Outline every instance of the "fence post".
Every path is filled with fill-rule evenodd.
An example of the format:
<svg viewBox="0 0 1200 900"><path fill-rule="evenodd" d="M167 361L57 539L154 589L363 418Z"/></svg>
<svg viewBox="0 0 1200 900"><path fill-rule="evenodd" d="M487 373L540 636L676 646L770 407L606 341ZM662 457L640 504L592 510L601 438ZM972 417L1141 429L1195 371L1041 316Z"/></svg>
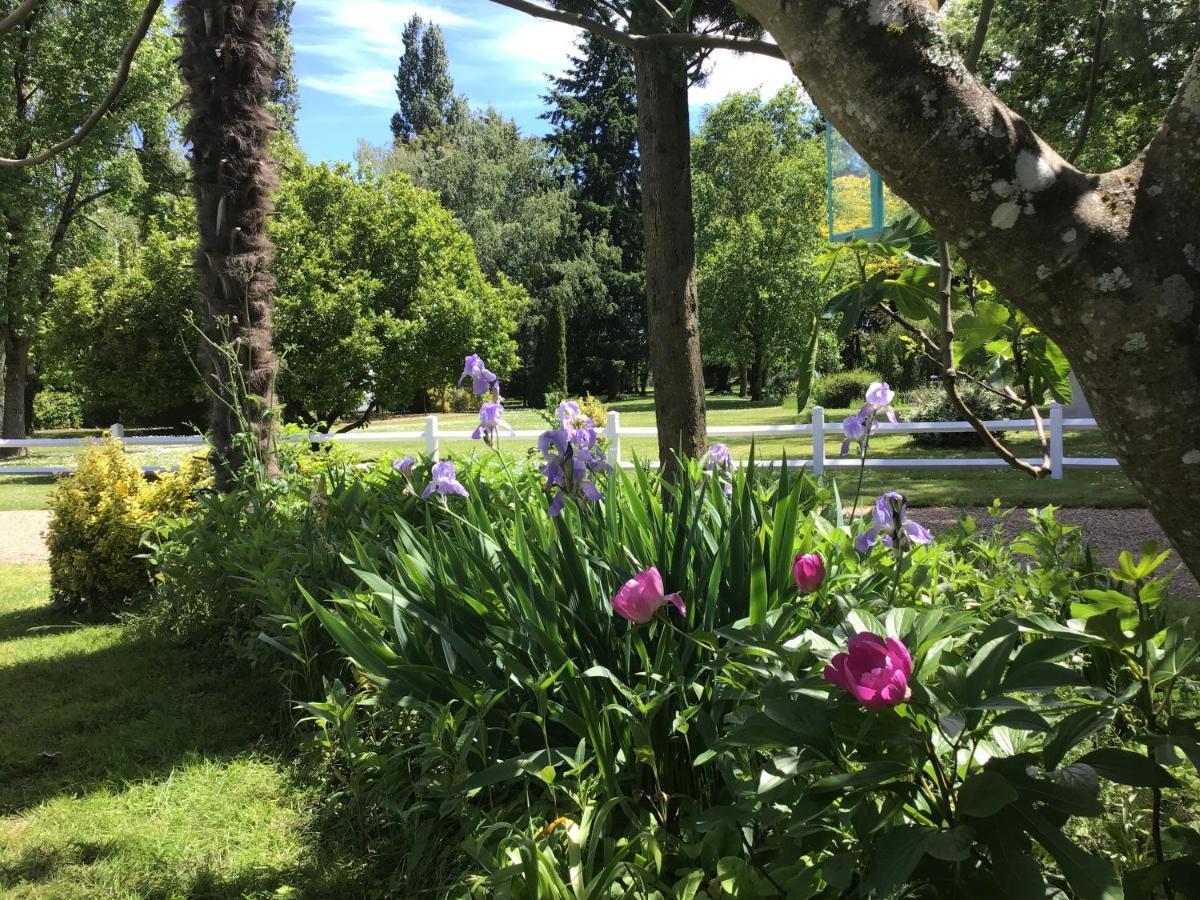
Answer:
<svg viewBox="0 0 1200 900"><path fill-rule="evenodd" d="M125 430L122 423L115 423L110 426L110 435L113 439L122 440L125 436Z"/></svg>
<svg viewBox="0 0 1200 900"><path fill-rule="evenodd" d="M1063 427L1063 407L1056 401L1050 401L1050 422L1049 431L1051 466L1051 480L1061 480L1063 476L1064 442Z"/></svg>
<svg viewBox="0 0 1200 900"><path fill-rule="evenodd" d="M825 454L824 411L822 406L817 405L812 408L812 471L814 475L822 475L825 467Z"/></svg>
<svg viewBox="0 0 1200 900"><path fill-rule="evenodd" d="M604 435L609 441L608 451L609 462L615 469L621 466L620 414L616 411L609 411L607 415L606 424Z"/></svg>
<svg viewBox="0 0 1200 900"><path fill-rule="evenodd" d="M426 453L435 461L438 457L439 446L438 435L438 420L436 415L429 415L425 417L424 437Z"/></svg>

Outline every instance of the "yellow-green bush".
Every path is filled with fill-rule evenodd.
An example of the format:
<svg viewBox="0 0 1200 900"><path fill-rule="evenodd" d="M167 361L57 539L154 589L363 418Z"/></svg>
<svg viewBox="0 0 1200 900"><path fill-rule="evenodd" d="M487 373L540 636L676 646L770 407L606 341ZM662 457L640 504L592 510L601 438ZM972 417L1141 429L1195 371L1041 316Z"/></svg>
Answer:
<svg viewBox="0 0 1200 900"><path fill-rule="evenodd" d="M192 506L194 492L205 484L211 472L202 457L188 459L176 473L167 473L155 480L148 480L115 440L106 440L87 449L79 458L76 474L64 479L50 498L51 517L47 537L50 560L52 596L57 603L95 613L112 613L126 606L149 589L150 575L146 561L139 556L142 535L156 519L180 516Z"/></svg>

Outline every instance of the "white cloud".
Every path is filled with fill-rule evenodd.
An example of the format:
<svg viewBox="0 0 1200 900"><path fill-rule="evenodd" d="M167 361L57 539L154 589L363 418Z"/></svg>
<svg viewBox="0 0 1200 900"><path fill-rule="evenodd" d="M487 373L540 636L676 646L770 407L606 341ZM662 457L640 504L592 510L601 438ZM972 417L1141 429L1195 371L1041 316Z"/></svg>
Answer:
<svg viewBox="0 0 1200 900"><path fill-rule="evenodd" d="M499 50L498 56L528 72L530 76L541 81L546 74L558 74L564 71L569 63L569 57L580 34L578 29L559 23L531 19L505 31L501 31L494 43Z"/></svg>
<svg viewBox="0 0 1200 900"><path fill-rule="evenodd" d="M752 91L758 88L765 98L773 95L784 86L795 82L795 78L788 64L781 60L754 54L737 54L727 51L715 51L711 58L711 67L707 78L703 84L690 88L689 99L693 106L703 106L716 103L731 93Z"/></svg>
<svg viewBox="0 0 1200 900"><path fill-rule="evenodd" d="M396 106L394 72L390 69L379 69L375 68L341 72L329 75L304 75L299 78L301 86L339 96L349 101L376 108L391 109Z"/></svg>

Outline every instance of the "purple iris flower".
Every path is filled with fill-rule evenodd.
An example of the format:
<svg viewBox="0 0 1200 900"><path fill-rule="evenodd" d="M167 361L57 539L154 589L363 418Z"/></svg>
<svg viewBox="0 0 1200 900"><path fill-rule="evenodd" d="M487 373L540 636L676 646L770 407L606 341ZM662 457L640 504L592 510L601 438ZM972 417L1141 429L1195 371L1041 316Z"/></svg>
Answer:
<svg viewBox="0 0 1200 900"><path fill-rule="evenodd" d="M847 455L852 442L857 443L861 448L874 425L873 418L868 410L866 415L861 411L846 418L842 423L842 429L845 438L840 450L841 457Z"/></svg>
<svg viewBox="0 0 1200 900"><path fill-rule="evenodd" d="M855 547L858 552L865 554L880 540L888 547L894 549L898 547L902 549L915 544L929 544L933 539L932 534L920 524L906 518L906 498L897 491L890 491L879 497L875 504L872 516L873 522L870 528L855 539Z"/></svg>
<svg viewBox="0 0 1200 900"><path fill-rule="evenodd" d="M487 393L495 383L497 395L499 394L499 386L497 376L488 370L480 357L476 354L472 354L465 357L464 362L464 369L458 382L460 386L465 379L471 379L473 393L480 395Z"/></svg>
<svg viewBox="0 0 1200 900"><path fill-rule="evenodd" d="M704 469L708 472L716 472L720 484L726 495L731 495L733 487L729 474L733 467L733 459L727 446L722 443L715 443L710 448L705 458Z"/></svg>
<svg viewBox="0 0 1200 900"><path fill-rule="evenodd" d="M890 422L894 423L898 421L895 411L891 408L891 404L895 397L895 393L886 382L873 382L869 387L866 393L866 403L860 412L859 416L868 411L875 414L886 416Z"/></svg>
<svg viewBox="0 0 1200 900"><path fill-rule="evenodd" d="M503 420L504 409L500 402L486 402L481 405L479 416L480 424L471 435L473 439L482 439L490 443L494 440L499 429L504 428L508 434L512 435L516 433L509 424Z"/></svg>
<svg viewBox="0 0 1200 900"><path fill-rule="evenodd" d="M393 470L406 477L410 477L417 459L410 455L406 455L400 459L394 460L392 464Z"/></svg>
<svg viewBox="0 0 1200 900"><path fill-rule="evenodd" d="M611 467L596 442L595 430L589 418L581 414L578 405L571 401L565 401L559 406L558 415L563 427L544 432L539 439L538 448L546 462L541 471L546 480L545 491L555 494L548 509L551 516L559 516L569 497L576 497L586 502L597 502L602 496L594 481L595 474L610 472Z"/></svg>
<svg viewBox="0 0 1200 900"><path fill-rule="evenodd" d="M453 462L436 462L432 467L430 483L422 493L422 497L427 499L435 492L442 495L456 494L464 497L468 496L468 492L456 479L455 467Z"/></svg>

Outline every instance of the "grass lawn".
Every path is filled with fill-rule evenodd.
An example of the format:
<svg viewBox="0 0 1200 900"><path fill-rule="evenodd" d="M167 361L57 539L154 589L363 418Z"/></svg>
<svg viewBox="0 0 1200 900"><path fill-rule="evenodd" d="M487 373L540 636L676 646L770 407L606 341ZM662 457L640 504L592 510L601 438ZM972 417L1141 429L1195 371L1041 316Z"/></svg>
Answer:
<svg viewBox="0 0 1200 900"><path fill-rule="evenodd" d="M1005 505L1024 507L1051 503L1064 506L1131 507L1144 506L1141 498L1119 469L1068 468L1062 481L1036 481L1007 468L955 469L909 469L868 470L863 493L872 495L893 487L906 492L915 506L986 505L998 496ZM797 415L792 406L750 402L734 396L708 397L710 426L795 424L809 421L807 415ZM0 461L0 509L42 509L52 484L51 479L3 478L4 463ZM872 457L991 457L986 450L927 449L919 446L908 435L877 435L871 442ZM761 437L754 442L760 458L811 458L811 437ZM653 397L636 397L610 405L621 413L622 424L630 428L654 426ZM1072 432L1065 436L1066 455L1102 457L1110 455L1098 431ZM424 444L419 440L353 444L363 458L419 452ZM79 450L75 448L34 449L28 458L10 464L69 465ZM187 450L183 448L136 448L132 451L141 465L171 465ZM622 458L656 459L658 446L654 437L629 437L622 440ZM826 456L836 458L841 444L839 422L854 410L826 410L827 431ZM540 412L515 406L505 416L515 429L532 430L547 427ZM370 428L375 431L421 431L424 416L410 415L377 420ZM439 428L448 431L471 431L478 422L474 413L439 414ZM443 453L466 455L482 450L479 442L456 440L441 442ZM1010 435L1012 445L1024 456L1036 455L1036 438L1030 433ZM853 495L858 473L839 469L835 476L842 493ZM744 459L750 454L751 438L724 438L736 458ZM502 438L501 447L507 454L524 455L533 442Z"/></svg>
<svg viewBox="0 0 1200 900"><path fill-rule="evenodd" d="M272 690L247 677L223 673L187 650L136 635L124 626L77 624L47 606L48 574L45 566L0 566L0 708L5 711L0 753L0 896L16 898L71 898L351 896L336 862L325 862L312 823L312 797L292 781L288 768L261 734L278 732L277 700Z"/></svg>

